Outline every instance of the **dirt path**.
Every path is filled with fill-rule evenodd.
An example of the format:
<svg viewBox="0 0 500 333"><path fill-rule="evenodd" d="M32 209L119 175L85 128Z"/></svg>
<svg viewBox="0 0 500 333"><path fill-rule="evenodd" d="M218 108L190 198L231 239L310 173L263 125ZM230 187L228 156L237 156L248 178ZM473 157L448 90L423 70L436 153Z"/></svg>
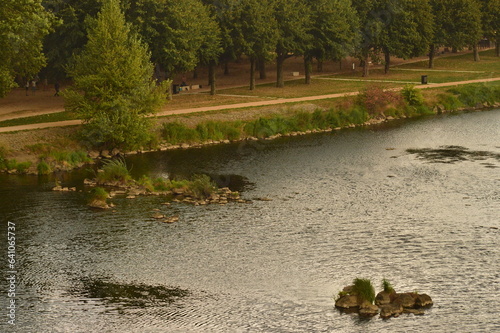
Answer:
<svg viewBox="0 0 500 333"><path fill-rule="evenodd" d="M327 99L336 98L346 96L353 96L359 94L359 92L350 92L348 93L340 93L314 96L268 100L262 101L239 103L234 104L205 107L191 108L159 112L155 115L161 117L161 116L176 115L203 112L238 109L242 108L268 106L290 103L303 102ZM54 122L5 127L0 128L0 133L48 128L78 125L82 124L82 120L69 120L67 121ZM480 79L474 80L442 83L422 85L415 86L416 88L423 89L461 85L473 83L500 81L500 77L496 78Z"/></svg>

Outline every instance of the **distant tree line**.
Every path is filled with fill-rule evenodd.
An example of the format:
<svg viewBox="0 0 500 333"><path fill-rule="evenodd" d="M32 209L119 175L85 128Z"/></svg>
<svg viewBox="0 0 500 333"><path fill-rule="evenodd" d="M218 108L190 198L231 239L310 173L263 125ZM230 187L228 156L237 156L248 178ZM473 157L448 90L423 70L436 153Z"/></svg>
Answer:
<svg viewBox="0 0 500 333"><path fill-rule="evenodd" d="M311 63L315 58L320 65L325 60L340 60L349 55L359 58L364 69L363 76L369 76L368 63L383 55L386 73L389 69L391 55L406 59L427 54L431 68L437 48L444 46L457 50L470 47L475 50L475 59L480 60L476 45L484 37L496 42L498 56L500 41L500 0L181 0L120 0L120 5L131 30L147 45L157 76L163 79L173 78L175 74L194 70L199 64L209 66L211 88L215 94L215 81L214 66L231 62L244 55L250 59L250 89L255 89L255 71L259 68L261 77L265 77L265 63L274 59L277 65L277 87L283 87L283 64L290 56L303 56L307 83L310 82ZM106 1L100 0L3 0L0 5L0 96L12 89L16 77L29 77L39 73L53 80L69 77L68 69L88 41L88 27Z"/></svg>

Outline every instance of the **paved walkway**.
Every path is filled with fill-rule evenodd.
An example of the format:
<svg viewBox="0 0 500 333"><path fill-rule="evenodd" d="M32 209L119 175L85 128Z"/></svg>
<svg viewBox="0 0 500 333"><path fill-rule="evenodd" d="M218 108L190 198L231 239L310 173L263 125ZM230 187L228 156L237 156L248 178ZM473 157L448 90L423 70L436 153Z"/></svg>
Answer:
<svg viewBox="0 0 500 333"><path fill-rule="evenodd" d="M358 92L350 92L348 93L341 93L313 96L292 98L288 98L251 102L239 103L227 105L222 105L207 107L190 108L186 109L174 110L160 112L155 115L160 117L163 116L213 111L238 109L242 108L268 106L319 100L336 98L346 96L354 96L360 93ZM5 127L0 127L0 133L1 133L25 130L29 130L78 125L82 124L82 120L69 120L67 121L54 122ZM481 79L465 81L440 83L424 85L417 85L414 87L421 89L443 87L486 82L500 81L500 77L497 78Z"/></svg>

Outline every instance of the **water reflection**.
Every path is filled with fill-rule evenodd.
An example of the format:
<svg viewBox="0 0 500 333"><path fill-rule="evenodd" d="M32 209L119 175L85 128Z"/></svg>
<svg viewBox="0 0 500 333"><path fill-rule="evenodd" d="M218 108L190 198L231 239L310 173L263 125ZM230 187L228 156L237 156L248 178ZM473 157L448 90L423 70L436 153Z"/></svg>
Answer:
<svg viewBox="0 0 500 333"><path fill-rule="evenodd" d="M490 159L500 161L500 154L488 151L477 151L461 146L455 146L451 145L449 146L441 146L436 149L429 148L415 149L406 149L408 153L416 155L419 159L434 163L446 163L451 164L464 161L484 161ZM499 167L491 163L481 163L490 168L496 168Z"/></svg>
<svg viewBox="0 0 500 333"><path fill-rule="evenodd" d="M145 307L149 305L169 304L189 295L189 291L173 287L154 286L142 284L122 284L100 280L90 279L83 279L81 290L73 290L72 293L79 293L84 296L91 299L100 299L107 303L118 303L123 306L132 307Z"/></svg>

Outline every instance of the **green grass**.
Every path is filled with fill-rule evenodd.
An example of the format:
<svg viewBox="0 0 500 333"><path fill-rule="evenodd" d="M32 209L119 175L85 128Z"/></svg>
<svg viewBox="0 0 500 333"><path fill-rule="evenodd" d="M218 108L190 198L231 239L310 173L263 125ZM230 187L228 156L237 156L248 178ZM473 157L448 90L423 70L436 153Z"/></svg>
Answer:
<svg viewBox="0 0 500 333"><path fill-rule="evenodd" d="M70 112L64 111L60 112L42 115L26 117L13 119L2 121L0 121L0 127L18 126L22 125L44 123L57 122L61 121L79 119L76 115Z"/></svg>
<svg viewBox="0 0 500 333"><path fill-rule="evenodd" d="M103 188L101 187L95 187L90 190L87 196L87 203L90 204L98 202L105 203L106 203L106 201L109 196L108 192Z"/></svg>
<svg viewBox="0 0 500 333"><path fill-rule="evenodd" d="M155 191L160 192L167 192L176 189L183 189L185 193L192 195L195 199L205 199L209 197L217 191L217 186L208 175L193 175L191 179L181 179L173 180L162 178L158 178L152 179L145 175L142 175L136 183L142 186L147 190L151 192Z"/></svg>
<svg viewBox="0 0 500 333"><path fill-rule="evenodd" d="M375 299L375 290L370 280L368 279L364 279L356 278L353 282L353 289L352 293L358 295L358 298L362 301L368 301L372 305Z"/></svg>
<svg viewBox="0 0 500 333"><path fill-rule="evenodd" d="M395 291L392 285L388 280L384 278L382 282L382 287L384 292L390 293L394 293Z"/></svg>
<svg viewBox="0 0 500 333"><path fill-rule="evenodd" d="M105 160L101 169L97 173L96 179L99 184L110 182L116 182L124 184L129 183L132 179L129 169L127 167L125 160L122 158L116 158L118 159Z"/></svg>

